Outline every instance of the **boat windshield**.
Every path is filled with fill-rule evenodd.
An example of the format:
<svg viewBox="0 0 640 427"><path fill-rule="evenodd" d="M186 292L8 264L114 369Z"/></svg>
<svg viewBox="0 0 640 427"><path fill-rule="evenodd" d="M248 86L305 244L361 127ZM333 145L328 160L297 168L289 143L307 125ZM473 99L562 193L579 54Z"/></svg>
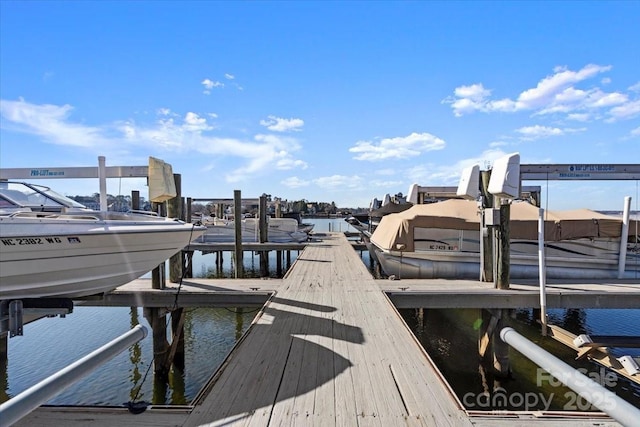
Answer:
<svg viewBox="0 0 640 427"><path fill-rule="evenodd" d="M60 208L87 209L85 206L75 201L52 190L48 187L20 182L0 182L0 194L4 199L8 200L21 207L38 208Z"/></svg>

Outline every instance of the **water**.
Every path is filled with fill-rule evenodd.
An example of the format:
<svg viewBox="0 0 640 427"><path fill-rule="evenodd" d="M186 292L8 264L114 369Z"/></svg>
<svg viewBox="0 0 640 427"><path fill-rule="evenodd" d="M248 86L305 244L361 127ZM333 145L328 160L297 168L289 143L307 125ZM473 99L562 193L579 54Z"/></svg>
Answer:
<svg viewBox="0 0 640 427"><path fill-rule="evenodd" d="M493 374L491 361L483 362L478 355L478 320L482 314L477 309L439 310L424 310L422 324L414 310L401 310L404 319L445 377L461 402L468 410L556 410L591 411L598 410L570 389L559 383L527 358L513 349L508 352L512 371L510 378L501 378ZM607 388L620 397L640 408L640 386L586 359L575 360L576 352L551 338L542 336L531 309L520 309L513 312L513 317L507 320L507 325L513 327L522 335ZM560 326L575 333L640 336L640 310L549 310L549 322ZM640 349L610 349L614 356L625 354L640 357Z"/></svg>
<svg viewBox="0 0 640 427"><path fill-rule="evenodd" d="M199 308L188 310L185 325L185 371L172 369L167 382L154 377L152 366L152 340L150 335L48 402L55 405L120 405L135 398L157 404L188 404L198 393L248 327L256 313L256 308L242 310ZM566 409L569 402L580 410L590 409L582 401L567 402L568 389L544 381L540 389L536 383L537 371L534 365L515 351L511 351L513 378L506 381L493 377L477 359L477 331L472 327L478 316L477 310L427 310L423 326L418 323L413 310L401 310L405 319L450 383L456 394L470 409L489 410L478 397L489 389L494 393L497 385L511 395L531 398L527 405L540 396L555 396L549 408L539 398L536 407L525 408L517 402L513 405L494 409ZM8 363L4 372L0 372L0 402L21 392L139 324L150 328L141 308L117 307L77 307L65 318L43 319L25 326L24 336L8 339ZM640 310L548 310L550 321L576 333L640 336ZM553 340L541 338L530 310L517 310L512 321L513 327L567 362L574 360L575 353ZM198 255L194 256L194 274L199 277L232 277L231 255L226 253L221 273L215 270L214 254ZM334 231L356 231L342 219L313 219L315 232ZM613 391L640 407L640 388L620 378ZM244 270L259 277L259 257L245 253ZM575 365L597 373L600 366L589 362L581 362ZM361 257L366 266L373 267L367 252L363 250ZM625 349L624 353L640 357L640 349ZM613 355L620 355L622 350L612 349ZM276 261L272 258L270 265L274 268ZM298 255L293 251L291 262Z"/></svg>

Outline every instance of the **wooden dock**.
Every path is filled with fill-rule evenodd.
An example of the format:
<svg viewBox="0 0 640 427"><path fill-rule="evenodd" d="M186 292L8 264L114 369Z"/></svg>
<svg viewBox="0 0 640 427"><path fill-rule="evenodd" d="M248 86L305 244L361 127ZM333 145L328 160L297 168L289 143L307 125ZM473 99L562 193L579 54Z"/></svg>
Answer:
<svg viewBox="0 0 640 427"><path fill-rule="evenodd" d="M383 281L392 288L383 290L382 282L374 280L343 234L334 233L325 236L322 242L306 246L284 279L217 280L187 279L181 286L180 305L186 301L203 303L205 293L212 299L216 295L222 299L264 298L266 302L250 328L190 407L177 408L153 407L139 415L133 415L123 408L40 408L19 422L18 426L114 426L274 426L278 425L323 426L522 426L534 424L546 426L619 426L603 414L580 414L576 419L566 418L567 414L471 414L463 408L396 310L386 293L407 293L419 284L406 281ZM149 295L144 302L159 304L177 293L177 285L163 291L139 290L143 283L136 281L112 293L104 303L115 305L139 295ZM626 295L639 297L636 286ZM94 300L85 304L99 305Z"/></svg>

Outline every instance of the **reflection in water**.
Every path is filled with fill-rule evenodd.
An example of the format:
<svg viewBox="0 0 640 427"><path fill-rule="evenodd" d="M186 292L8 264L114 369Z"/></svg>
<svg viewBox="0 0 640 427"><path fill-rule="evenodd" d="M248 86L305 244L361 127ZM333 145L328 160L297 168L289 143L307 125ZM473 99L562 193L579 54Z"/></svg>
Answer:
<svg viewBox="0 0 640 427"><path fill-rule="evenodd" d="M241 337L244 332L243 321L243 308L237 308L235 309L236 315L236 332L235 336L237 342Z"/></svg>
<svg viewBox="0 0 640 427"><path fill-rule="evenodd" d="M526 357L511 348L509 356L512 373L510 378L504 378L494 375L491 363L483 363L478 354L478 342L477 321L480 317L480 310L424 310L421 316L418 310L401 310L404 319L445 377L460 400L468 410L597 410L566 387L554 380L550 380L548 375ZM539 326L530 309L515 310L507 326L511 326L528 339L575 368L582 369L593 377L603 376L604 368L585 359L575 360L576 352L549 337L541 337ZM640 407L640 386L621 377L617 378L609 389L622 398ZM573 327L588 329L584 322L588 316L577 309L568 314L563 310L555 310L554 317L571 319ZM626 317L638 316L638 310L627 310ZM616 330L610 327L609 334L615 334ZM589 310L590 314L599 310Z"/></svg>
<svg viewBox="0 0 640 427"><path fill-rule="evenodd" d="M567 330L571 331L577 335L588 333L586 327L586 311L582 309L566 309L560 326Z"/></svg>
<svg viewBox="0 0 640 427"><path fill-rule="evenodd" d="M46 403L53 405L106 405L121 406L124 402L137 401L150 401L171 404L184 404L190 402L197 394L224 359L251 322L256 313L254 308L237 311L209 308L198 308L186 312L184 333L185 337L185 370L171 369L168 381L153 381L153 366L153 351L151 330L148 336L65 390ZM78 306L65 318L48 318L25 326L25 335L9 340L7 375L7 385L0 384L0 392L8 397L16 395L84 356L139 323L149 327L141 308L117 307L88 307Z"/></svg>
<svg viewBox="0 0 640 427"><path fill-rule="evenodd" d="M131 364L130 375L131 388L130 393L130 401L134 401L138 398L142 398L144 396L137 396L140 389L141 383L140 383L142 376L140 369L142 353L140 342L137 342L129 348L129 352ZM130 327L133 328L139 324L138 315L138 311L136 307L130 307Z"/></svg>

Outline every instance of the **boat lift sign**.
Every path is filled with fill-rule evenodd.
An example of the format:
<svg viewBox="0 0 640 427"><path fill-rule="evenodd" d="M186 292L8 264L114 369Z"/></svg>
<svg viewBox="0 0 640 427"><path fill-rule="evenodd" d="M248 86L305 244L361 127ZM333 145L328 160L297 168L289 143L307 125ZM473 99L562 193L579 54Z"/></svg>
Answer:
<svg viewBox="0 0 640 427"><path fill-rule="evenodd" d="M532 164L523 164L520 168L521 180L636 180L640 179L640 164L558 164L554 165Z"/></svg>

